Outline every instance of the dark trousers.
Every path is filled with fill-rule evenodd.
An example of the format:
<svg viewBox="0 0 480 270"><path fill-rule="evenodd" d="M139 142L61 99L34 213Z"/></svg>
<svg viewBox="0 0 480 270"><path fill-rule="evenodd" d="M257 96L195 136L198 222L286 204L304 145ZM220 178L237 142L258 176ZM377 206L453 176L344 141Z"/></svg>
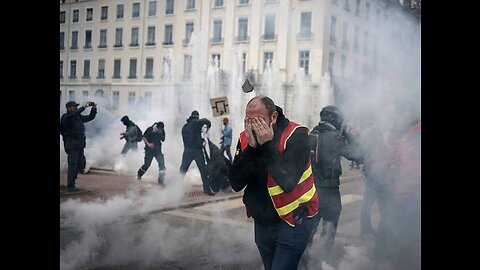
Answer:
<svg viewBox="0 0 480 270"><path fill-rule="evenodd" d="M233 161L231 153L231 145L224 146L222 143L220 150L222 155L223 155L226 150L226 152L228 157L231 163L233 163Z"/></svg>
<svg viewBox="0 0 480 270"><path fill-rule="evenodd" d="M137 143L138 142L125 142L125 144L121 152L122 155L125 155L129 150L136 151L137 151L138 148Z"/></svg>
<svg viewBox="0 0 480 270"><path fill-rule="evenodd" d="M67 180L67 189L71 189L75 188L75 181L79 172L83 172L86 166L86 159L84 155L84 148L75 148L73 149L66 149L66 152L68 156L67 159L68 163Z"/></svg>
<svg viewBox="0 0 480 270"><path fill-rule="evenodd" d="M145 151L144 163L138 171L137 173L138 179L142 179L141 178L146 172L150 166L153 159L154 158L155 158L158 164L159 171L158 182L158 183L162 185L164 184L166 167L165 166L164 157L163 153L159 152L157 152Z"/></svg>
<svg viewBox="0 0 480 270"><path fill-rule="evenodd" d="M329 187L327 188L323 187L317 188L317 192L319 197L319 214L316 220L318 222L317 225L322 221L322 227L320 239L320 246L321 252L320 256L325 256L323 257L328 258L330 252L334 244L339 220L342 208L339 187Z"/></svg>
<svg viewBox="0 0 480 270"><path fill-rule="evenodd" d="M206 167L204 155L202 149L193 149L185 148L182 157L182 162L180 168L180 174L185 175L187 171L193 160L195 160L197 166L200 172L203 185L203 191L206 192L211 192L210 186L208 180L205 168Z"/></svg>
<svg viewBox="0 0 480 270"><path fill-rule="evenodd" d="M294 227L289 226L286 222L282 221L272 226L263 226L255 222L254 224L255 238L255 242L260 253L264 266L265 270L288 270L297 269L301 257L309 241L310 236L315 225L314 218L305 218L302 224L298 224Z"/></svg>

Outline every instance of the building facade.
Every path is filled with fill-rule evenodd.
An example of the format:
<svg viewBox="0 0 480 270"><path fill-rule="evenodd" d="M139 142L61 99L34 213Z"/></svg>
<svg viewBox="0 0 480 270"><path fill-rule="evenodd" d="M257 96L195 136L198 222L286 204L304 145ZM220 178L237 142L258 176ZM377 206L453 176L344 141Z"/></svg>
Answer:
<svg viewBox="0 0 480 270"><path fill-rule="evenodd" d="M335 95L339 95L343 86L367 79L377 66L376 44L377 40L374 26L387 19L382 13L383 7L378 0L154 0L96 0L74 1L60 1L60 92L61 105L69 100L84 101L94 96L105 98L108 109L117 114L125 112L141 98L149 107L167 84L180 85L191 78L193 73L206 75L212 63L217 64L224 74L231 74L234 66L238 68L240 76L247 76L257 85L262 85L262 75L267 65L272 63L280 87L279 91L284 91L285 105L289 111L300 69L312 96L318 95L318 88L325 73L330 72L334 85ZM196 36L196 64L192 65L192 47L190 41ZM310 105L313 119L318 120L318 110L313 101Z"/></svg>

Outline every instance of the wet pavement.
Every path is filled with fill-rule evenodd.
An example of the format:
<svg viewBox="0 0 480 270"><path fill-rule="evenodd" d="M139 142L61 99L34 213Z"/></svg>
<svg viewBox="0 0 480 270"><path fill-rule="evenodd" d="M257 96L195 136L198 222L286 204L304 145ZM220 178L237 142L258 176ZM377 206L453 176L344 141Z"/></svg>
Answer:
<svg viewBox="0 0 480 270"><path fill-rule="evenodd" d="M90 192L82 194L61 196L60 236L61 269L119 270L128 269L193 269L197 270L218 269L264 269L253 238L253 220L246 218L242 198L242 192L221 192L215 196L208 196L203 194L201 185L186 185L180 190L172 184L165 189L151 181L140 181L131 176L124 176L104 171L92 170L87 174L78 175L77 187ZM345 163L341 188L343 208L333 255L338 260L345 255L345 247L353 245L371 249L374 240L359 238L359 220L363 183L360 169L350 169ZM105 218L109 213L117 211L112 201L119 198L136 202L141 198L149 199L170 195L179 190L184 193L174 200L151 203L146 208L144 205L132 207L113 218ZM66 172L60 172L60 183L66 186ZM91 218L99 222L85 225L81 220ZM379 219L374 210L373 224ZM76 211L66 211L67 205ZM313 244L311 252L316 253L316 248ZM314 241L319 241L318 231ZM103 215L101 212L110 207ZM132 189L136 195L132 197Z"/></svg>

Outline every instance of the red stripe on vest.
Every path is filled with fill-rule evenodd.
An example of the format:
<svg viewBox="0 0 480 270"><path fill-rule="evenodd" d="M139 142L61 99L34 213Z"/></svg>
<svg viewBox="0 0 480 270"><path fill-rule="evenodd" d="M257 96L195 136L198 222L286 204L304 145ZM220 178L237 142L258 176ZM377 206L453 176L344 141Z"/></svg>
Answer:
<svg viewBox="0 0 480 270"><path fill-rule="evenodd" d="M284 192L270 197L275 208L278 209L295 201L301 197L313 187L314 183L313 172L305 181L297 185L293 191L288 193ZM281 135L277 145L280 155L284 154L286 142L296 128L305 128L294 122L290 121L288 125L284 130ZM315 191L314 195L308 202L304 203L307 207L309 217L315 216L318 212L319 205L317 192ZM241 131L239 138L242 152L248 146L248 142L246 138L245 131ZM292 226L294 226L293 211L279 217ZM267 182L267 186L270 187L279 186L269 172ZM309 168L311 162L309 157L305 170ZM250 217L250 213L247 207L247 216Z"/></svg>

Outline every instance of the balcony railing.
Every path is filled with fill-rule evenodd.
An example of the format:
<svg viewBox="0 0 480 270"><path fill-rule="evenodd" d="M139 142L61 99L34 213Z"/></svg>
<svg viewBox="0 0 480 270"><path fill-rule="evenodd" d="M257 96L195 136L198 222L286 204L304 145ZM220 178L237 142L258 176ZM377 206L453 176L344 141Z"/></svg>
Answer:
<svg viewBox="0 0 480 270"><path fill-rule="evenodd" d="M117 44L114 44L115 49L116 48L123 47L123 44L121 43Z"/></svg>
<svg viewBox="0 0 480 270"><path fill-rule="evenodd" d="M235 36L235 41L238 43L245 43L249 42L249 36L237 36L236 38Z"/></svg>
<svg viewBox="0 0 480 270"><path fill-rule="evenodd" d="M221 38L215 37L217 38L211 38L210 41L211 44L220 44L224 42L224 40L221 36Z"/></svg>
<svg viewBox="0 0 480 270"><path fill-rule="evenodd" d="M301 32L297 34L297 40L312 40L314 35L312 32Z"/></svg>
<svg viewBox="0 0 480 270"><path fill-rule="evenodd" d="M277 39L277 35L273 34L263 34L265 35L261 35L263 36L261 37L263 41L275 41Z"/></svg>
<svg viewBox="0 0 480 270"><path fill-rule="evenodd" d="M185 38L185 40L184 38L182 43L184 44L182 45L188 45L190 43L190 39Z"/></svg>
<svg viewBox="0 0 480 270"><path fill-rule="evenodd" d="M102 44L98 45L98 48L107 48L107 45L105 44Z"/></svg>
<svg viewBox="0 0 480 270"><path fill-rule="evenodd" d="M173 45L173 41L165 41L161 43L163 44L161 45Z"/></svg>

